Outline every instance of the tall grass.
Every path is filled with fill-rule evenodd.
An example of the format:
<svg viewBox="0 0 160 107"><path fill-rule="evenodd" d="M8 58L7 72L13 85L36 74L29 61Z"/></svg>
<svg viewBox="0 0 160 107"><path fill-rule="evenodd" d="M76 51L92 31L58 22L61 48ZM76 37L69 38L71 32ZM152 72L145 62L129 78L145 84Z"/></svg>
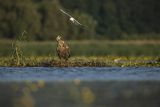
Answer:
<svg viewBox="0 0 160 107"><path fill-rule="evenodd" d="M68 41L68 43L70 47L71 52L71 56L106 56L110 55L115 56L159 56L160 54L160 41ZM47 56L51 55L52 56L56 56L56 43L55 41L51 42L33 42L23 41L17 40L19 41L15 42L14 47L12 47L12 41L0 41L0 56L10 56L13 51L15 51L19 52L19 55L14 54L14 56L18 57L19 56L20 58L23 51L23 56Z"/></svg>
<svg viewBox="0 0 160 107"><path fill-rule="evenodd" d="M26 31L25 31L21 34L22 35L18 37L18 39L13 42L12 43L12 48L13 52L11 56L12 61L13 59L12 63L13 62L17 65L15 66L20 66L25 64L24 60L25 62L25 58L23 54L22 45L19 43L25 40L26 38L25 33L26 35Z"/></svg>

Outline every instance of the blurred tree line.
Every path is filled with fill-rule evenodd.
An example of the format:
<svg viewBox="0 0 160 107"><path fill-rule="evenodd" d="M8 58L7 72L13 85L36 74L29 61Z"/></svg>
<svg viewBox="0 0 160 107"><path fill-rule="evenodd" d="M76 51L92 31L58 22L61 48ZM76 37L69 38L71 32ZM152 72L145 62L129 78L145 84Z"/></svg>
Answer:
<svg viewBox="0 0 160 107"><path fill-rule="evenodd" d="M117 39L132 38L132 36L139 35L145 38L147 38L149 34L155 35L160 33L160 0L100 0L0 0L0 38L5 38L12 39L16 38L21 35L24 30L28 32L27 35L32 40L51 40L55 39L57 35L63 35L67 39ZM73 25L65 15L60 12L61 8L68 12L80 22L88 27L87 29L82 27Z"/></svg>

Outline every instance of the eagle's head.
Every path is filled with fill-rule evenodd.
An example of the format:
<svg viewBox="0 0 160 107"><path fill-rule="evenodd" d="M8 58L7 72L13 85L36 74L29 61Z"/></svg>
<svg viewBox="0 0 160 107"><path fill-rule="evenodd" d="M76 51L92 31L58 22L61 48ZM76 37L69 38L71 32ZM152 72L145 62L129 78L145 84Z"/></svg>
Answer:
<svg viewBox="0 0 160 107"><path fill-rule="evenodd" d="M57 42L61 40L62 40L61 36L57 36L56 41L57 39Z"/></svg>

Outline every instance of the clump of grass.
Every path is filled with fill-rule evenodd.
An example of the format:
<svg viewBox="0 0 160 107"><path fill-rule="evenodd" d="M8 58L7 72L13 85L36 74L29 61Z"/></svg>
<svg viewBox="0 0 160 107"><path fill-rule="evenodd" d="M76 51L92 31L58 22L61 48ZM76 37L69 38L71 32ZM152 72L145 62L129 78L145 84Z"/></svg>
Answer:
<svg viewBox="0 0 160 107"><path fill-rule="evenodd" d="M25 34L28 32L24 31L21 35L22 36L18 36L20 37L12 43L13 52L11 56L12 58L11 57L13 65L20 66L24 66L25 64L25 55L24 57L23 52L21 48L20 42L23 40L24 41L26 37Z"/></svg>

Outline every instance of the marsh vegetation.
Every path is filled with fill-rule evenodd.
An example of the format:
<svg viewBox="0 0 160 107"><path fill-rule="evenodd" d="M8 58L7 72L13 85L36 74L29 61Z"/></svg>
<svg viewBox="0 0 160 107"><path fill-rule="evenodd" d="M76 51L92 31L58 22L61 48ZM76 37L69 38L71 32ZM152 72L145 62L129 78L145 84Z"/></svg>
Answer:
<svg viewBox="0 0 160 107"><path fill-rule="evenodd" d="M141 63L144 61L145 63L137 65L146 65L150 63L157 66L157 61L160 54L160 49L159 51L160 43L160 34L159 30L160 26L159 16L156 15L159 10L159 6L157 4L158 0L150 1L145 2L145 0L134 0L136 1L122 0L121 2L117 1L108 1L110 0L102 1L92 0L88 1L78 0L75 3L74 0L46 0L28 0L18 1L9 0L5 1L0 1L0 21L1 25L0 26L0 53L1 61L0 59L1 66L59 66L59 61L56 54L56 44L57 43L53 42L58 35L62 35L69 44L71 51L71 57L65 66L105 66L116 65L120 66L125 64L129 65L133 65L134 63L130 62L130 58L135 60L139 59L142 60L135 63ZM89 30L85 30L73 25L61 14L60 9L63 9L74 16L77 20L89 27ZM27 38L30 42L21 39L24 33L24 30L28 31ZM124 63L117 64L117 59ZM145 62L148 58L150 61ZM120 60L128 60L127 62ZM111 61L114 63L107 63ZM14 42L12 41L17 40Z"/></svg>
<svg viewBox="0 0 160 107"><path fill-rule="evenodd" d="M0 42L0 66L160 66L159 56L160 54L159 46L160 48L160 41L146 41L148 40L142 41L94 41L70 41L68 42L71 50L71 58L67 62L59 60L56 53L56 42L35 42L21 41L17 41L13 48L12 43L12 41L9 41L5 40Z"/></svg>

